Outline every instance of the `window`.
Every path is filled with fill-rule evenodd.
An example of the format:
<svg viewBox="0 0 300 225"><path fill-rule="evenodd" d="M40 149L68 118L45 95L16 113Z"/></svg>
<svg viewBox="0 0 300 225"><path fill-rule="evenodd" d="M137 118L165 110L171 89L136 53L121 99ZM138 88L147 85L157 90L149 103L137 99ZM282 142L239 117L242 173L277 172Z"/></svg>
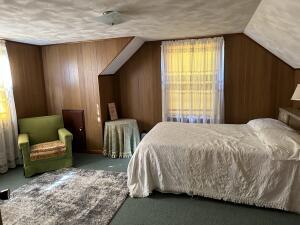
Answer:
<svg viewBox="0 0 300 225"><path fill-rule="evenodd" d="M11 72L8 58L6 50L5 43L0 40L0 69L1 67L0 74L0 119L4 120L8 120L10 116L10 111L9 98L10 92L12 92Z"/></svg>
<svg viewBox="0 0 300 225"><path fill-rule="evenodd" d="M17 146L17 120L14 102L10 66L5 41L0 40L0 135L0 173L4 173L10 168L14 168L21 158L20 153Z"/></svg>
<svg viewBox="0 0 300 225"><path fill-rule="evenodd" d="M208 123L223 122L223 47L223 38L205 39L162 42L162 82L163 104L163 120L168 121L189 122Z"/></svg>
<svg viewBox="0 0 300 225"><path fill-rule="evenodd" d="M4 119L8 118L9 113L8 109L9 110L7 98L6 92L5 92L4 88L0 88L0 119Z"/></svg>

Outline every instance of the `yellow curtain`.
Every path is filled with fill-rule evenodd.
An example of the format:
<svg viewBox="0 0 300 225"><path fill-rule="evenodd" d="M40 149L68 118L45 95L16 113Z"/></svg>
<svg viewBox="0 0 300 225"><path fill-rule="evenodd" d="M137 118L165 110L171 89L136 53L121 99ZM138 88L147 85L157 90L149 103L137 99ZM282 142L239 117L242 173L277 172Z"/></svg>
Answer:
<svg viewBox="0 0 300 225"><path fill-rule="evenodd" d="M21 156L17 146L17 121L14 101L10 67L5 42L0 40L0 173L6 172L9 168L13 168L19 163L21 163Z"/></svg>
<svg viewBox="0 0 300 225"><path fill-rule="evenodd" d="M5 92L4 88L0 88L0 118L1 120L5 120L8 119L9 115L8 109L9 110L7 98L7 96Z"/></svg>
<svg viewBox="0 0 300 225"><path fill-rule="evenodd" d="M223 78L224 74L223 67L223 47L224 43L223 38L211 38L209 39L198 39L174 41L167 41L162 43L162 82L163 104L163 117L165 121L193 122L206 123L219 123L223 122Z"/></svg>
<svg viewBox="0 0 300 225"><path fill-rule="evenodd" d="M9 103L8 96L9 98L9 93L8 88L12 88L10 74L10 68L7 54L5 44L5 42L0 40L0 45L1 43L0 50L0 120L6 120L10 119L10 114Z"/></svg>

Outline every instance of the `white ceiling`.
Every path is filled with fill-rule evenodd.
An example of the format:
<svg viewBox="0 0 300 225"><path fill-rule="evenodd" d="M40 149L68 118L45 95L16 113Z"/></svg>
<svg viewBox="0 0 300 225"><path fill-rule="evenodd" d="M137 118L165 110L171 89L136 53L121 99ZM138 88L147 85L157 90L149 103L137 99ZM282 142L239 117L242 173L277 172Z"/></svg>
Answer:
<svg viewBox="0 0 300 225"><path fill-rule="evenodd" d="M300 0L184 0L76 0L0 0L0 38L21 42L41 45L99 39L130 36L137 36L149 40L158 40L189 37L194 37L243 32L293 67L300 68ZM102 12L108 10L118 10L127 18L127 22L114 26L109 26L100 22L99 18Z"/></svg>
<svg viewBox="0 0 300 225"><path fill-rule="evenodd" d="M257 42L277 56L290 65L295 68L300 68L300 0L263 0L256 11L246 28L245 33Z"/></svg>
<svg viewBox="0 0 300 225"><path fill-rule="evenodd" d="M154 0L0 0L0 37L11 40L40 45L98 39L129 36L138 36L146 39L155 40L222 34L242 32L246 26L261 0ZM128 22L110 27L99 22L99 17L104 10L119 10L128 18Z"/></svg>

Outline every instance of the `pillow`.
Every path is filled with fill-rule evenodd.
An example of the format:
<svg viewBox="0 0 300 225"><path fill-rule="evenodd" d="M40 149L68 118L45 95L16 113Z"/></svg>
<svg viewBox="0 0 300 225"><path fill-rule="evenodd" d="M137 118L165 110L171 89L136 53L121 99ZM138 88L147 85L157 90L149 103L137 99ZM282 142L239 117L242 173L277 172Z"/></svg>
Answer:
<svg viewBox="0 0 300 225"><path fill-rule="evenodd" d="M257 133L259 138L266 147L266 148L273 160L285 160L300 161L300 136L297 132L285 129L263 129L258 132Z"/></svg>
<svg viewBox="0 0 300 225"><path fill-rule="evenodd" d="M281 121L269 118L261 118L263 119L258 119L250 120L247 124L253 129L258 132L262 130L263 129L276 129L285 130L294 131L294 130L282 122Z"/></svg>

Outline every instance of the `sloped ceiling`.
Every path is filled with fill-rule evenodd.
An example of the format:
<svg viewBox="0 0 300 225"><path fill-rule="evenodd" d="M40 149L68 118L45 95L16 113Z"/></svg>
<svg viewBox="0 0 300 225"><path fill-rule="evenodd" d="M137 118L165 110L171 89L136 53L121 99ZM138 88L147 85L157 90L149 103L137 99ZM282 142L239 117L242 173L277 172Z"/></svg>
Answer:
<svg viewBox="0 0 300 225"><path fill-rule="evenodd" d="M133 36L137 36L145 39L156 40L233 33L237 33L242 32L252 16L261 0L152 0L51 0L0 0L0 37L21 42L44 45L49 44L118 37ZM128 19L125 23L113 26L104 25L99 21L99 17L105 10L118 10Z"/></svg>
<svg viewBox="0 0 300 225"><path fill-rule="evenodd" d="M42 45L90 40L130 36L136 36L148 40L158 40L190 37L194 37L243 32L294 68L300 68L300 0L171 0L159 0L155 1L147 0L75 0L0 0L0 38L27 43ZM127 22L113 26L102 24L99 20L101 13L107 10L118 10L126 17Z"/></svg>
<svg viewBox="0 0 300 225"><path fill-rule="evenodd" d="M116 56L108 66L102 71L100 75L108 75L115 74L137 50L143 45L145 41L142 39L138 37L134 37L130 42L130 43L126 45L120 53L120 54Z"/></svg>
<svg viewBox="0 0 300 225"><path fill-rule="evenodd" d="M250 37L291 66L295 68L300 68L300 0L262 0L262 1L246 28L244 33Z"/></svg>

